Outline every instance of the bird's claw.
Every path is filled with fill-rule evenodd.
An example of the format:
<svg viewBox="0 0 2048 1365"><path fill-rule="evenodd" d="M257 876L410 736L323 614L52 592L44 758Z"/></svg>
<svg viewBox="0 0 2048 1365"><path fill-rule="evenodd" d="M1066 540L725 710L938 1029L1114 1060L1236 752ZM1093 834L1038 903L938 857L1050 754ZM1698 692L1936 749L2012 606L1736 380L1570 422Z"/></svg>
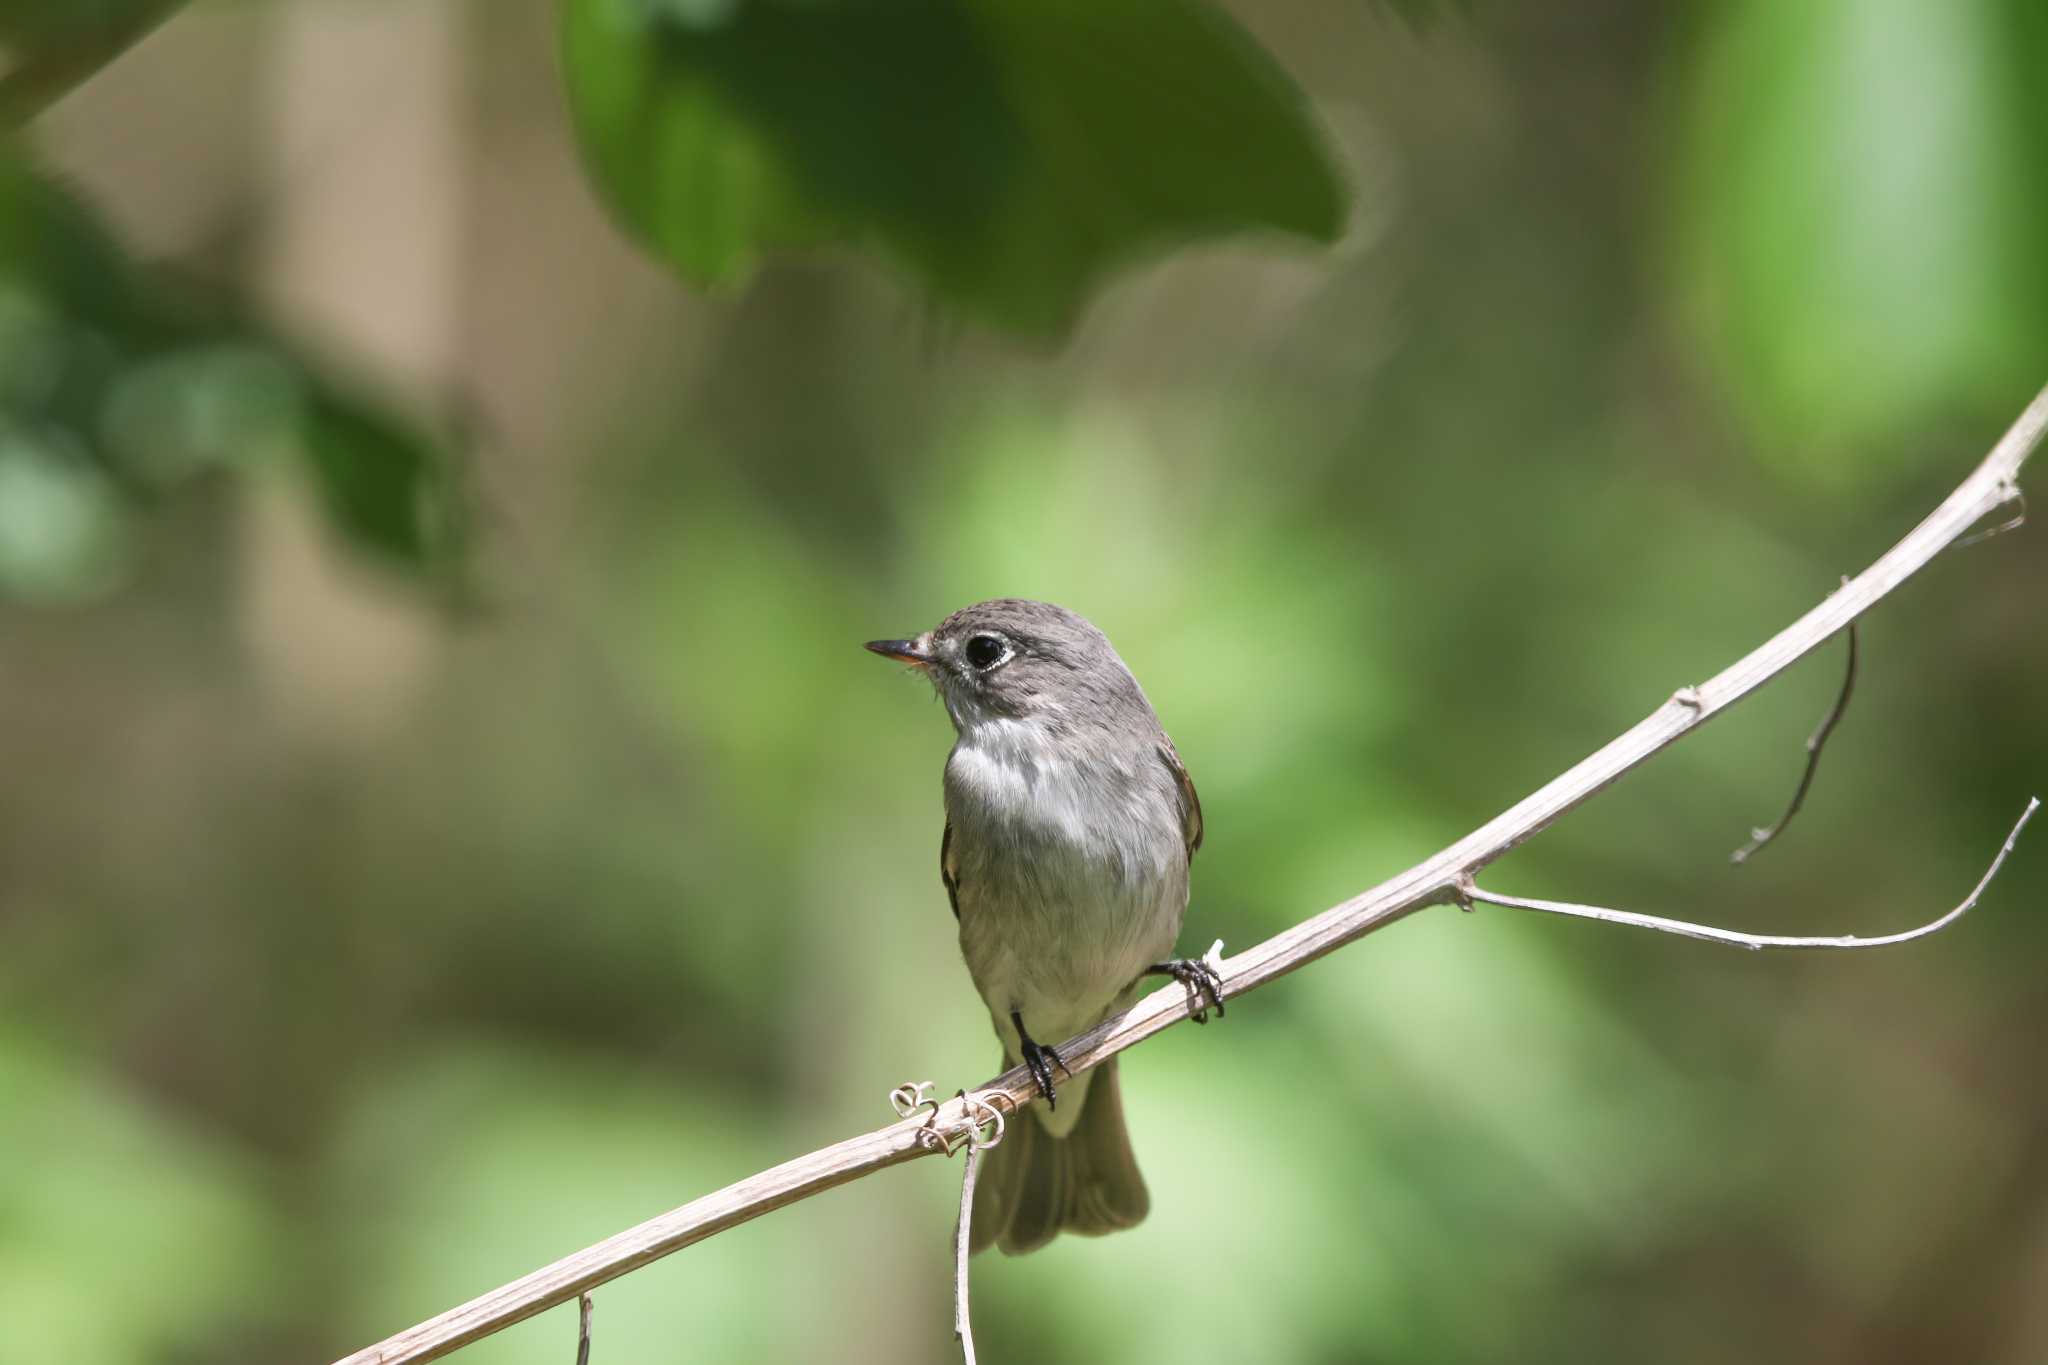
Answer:
<svg viewBox="0 0 2048 1365"><path fill-rule="evenodd" d="M1159 963L1148 969L1148 973L1169 975L1185 987L1190 997L1190 1019L1197 1024L1207 1023L1207 1006L1203 1004L1204 996L1214 1008L1218 1017L1224 1017L1224 983L1216 967L1207 958L1182 958Z"/></svg>
<svg viewBox="0 0 2048 1365"><path fill-rule="evenodd" d="M1056 1094L1051 1070L1056 1066L1070 1078L1073 1074L1058 1052L1033 1040L1025 1030L1019 1013L1013 1011L1012 1020L1017 1030L1022 1058L1049 1108L1056 1108Z"/></svg>
<svg viewBox="0 0 2048 1365"><path fill-rule="evenodd" d="M1042 1096L1050 1108L1056 1108L1056 1095L1052 1073L1054 1065L1072 1077L1064 1061L1054 1049L1037 1044L1027 1038L1022 1045L1024 1060Z"/></svg>

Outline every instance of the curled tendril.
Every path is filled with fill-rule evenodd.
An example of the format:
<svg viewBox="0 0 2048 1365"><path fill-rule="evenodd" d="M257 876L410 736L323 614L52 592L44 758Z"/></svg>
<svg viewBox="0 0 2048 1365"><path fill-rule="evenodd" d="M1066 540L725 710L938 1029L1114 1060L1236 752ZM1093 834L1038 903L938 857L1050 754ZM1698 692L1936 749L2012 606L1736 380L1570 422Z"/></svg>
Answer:
<svg viewBox="0 0 2048 1365"><path fill-rule="evenodd" d="M964 1090L957 1094L967 1109L966 1125L961 1135L970 1151L978 1153L998 1145L1004 1137L1006 1120L1002 1110L980 1093L969 1096ZM992 1131L987 1137L983 1137L983 1129L992 1126Z"/></svg>
<svg viewBox="0 0 2048 1365"><path fill-rule="evenodd" d="M938 1104L931 1094L935 1084L929 1080L911 1083L907 1082L893 1089L889 1095L890 1103L900 1118L911 1118L921 1109L928 1107L936 1114Z"/></svg>

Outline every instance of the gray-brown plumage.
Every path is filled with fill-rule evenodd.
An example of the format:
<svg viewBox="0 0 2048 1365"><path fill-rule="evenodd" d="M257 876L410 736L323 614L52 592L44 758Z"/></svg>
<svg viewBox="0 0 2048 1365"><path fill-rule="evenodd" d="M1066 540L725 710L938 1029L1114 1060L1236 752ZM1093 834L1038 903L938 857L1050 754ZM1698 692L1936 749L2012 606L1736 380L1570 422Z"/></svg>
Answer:
<svg viewBox="0 0 2048 1365"><path fill-rule="evenodd" d="M1193 784L1134 677L1100 631L1072 612L1043 602L1003 598L964 609L916 639L871 642L868 648L923 668L947 708L958 737L945 767L941 875L955 914L963 957L995 1024L1007 1064L1029 1065L1043 1095L990 1154L977 1192L972 1243L1018 1253L1043 1245L1062 1229L1092 1235L1132 1226L1144 1217L1150 1202L1125 1131L1115 1061L1056 1082L1056 1045L1129 1004L1147 972L1169 972L1206 990L1221 1010L1220 983L1200 964L1169 960L1187 903L1189 863L1202 838L1201 812Z"/></svg>

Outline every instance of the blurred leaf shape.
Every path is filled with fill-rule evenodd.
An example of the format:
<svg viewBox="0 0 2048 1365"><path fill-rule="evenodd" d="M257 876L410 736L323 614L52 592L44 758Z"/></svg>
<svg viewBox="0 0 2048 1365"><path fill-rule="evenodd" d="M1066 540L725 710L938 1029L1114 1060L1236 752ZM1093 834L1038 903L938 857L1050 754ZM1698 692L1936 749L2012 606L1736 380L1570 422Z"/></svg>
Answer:
<svg viewBox="0 0 2048 1365"><path fill-rule="evenodd" d="M39 442L30 435L0 427L0 583L20 598L34 603L58 603L94 598L118 582L126 566L125 508L117 488L74 447Z"/></svg>
<svg viewBox="0 0 2048 1365"><path fill-rule="evenodd" d="M1340 235L1347 197L1304 96L1241 28L1202 0L566 0L562 45L570 104L588 164L603 196L627 228L695 284L740 281L767 251L845 239L895 260L948 305L993 324L1044 337L1065 331L1106 273L1150 253L1201 237L1268 229L1326 243Z"/></svg>
<svg viewBox="0 0 2048 1365"><path fill-rule="evenodd" d="M1691 46L1674 230L1689 320L1758 439L1810 477L1854 477L1870 449L1909 452L1915 426L1978 408L2001 411L2040 383L2048 353L2048 188L2040 172L2048 146L2048 117L2031 85L2048 53L2048 27L2035 0L1817 0L1809 5L1742 0L1713 8Z"/></svg>
<svg viewBox="0 0 2048 1365"><path fill-rule="evenodd" d="M0 128L14 127L26 122L139 40L185 2L181 0L0 0Z"/></svg>
<svg viewBox="0 0 2048 1365"><path fill-rule="evenodd" d="M423 567L460 542L462 527L447 456L392 417L324 388L313 393L304 409L301 435L319 493L330 520L357 543L400 563Z"/></svg>
<svg viewBox="0 0 2048 1365"><path fill-rule="evenodd" d="M317 362L269 336L228 301L186 281L133 264L82 201L33 167L23 153L0 142L0 595L42 602L77 601L119 587L141 511L207 474L232 475L275 467L302 471L345 541L407 571L427 572L456 566L463 541L454 453L355 394Z"/></svg>
<svg viewBox="0 0 2048 1365"><path fill-rule="evenodd" d="M0 1313L6 1321L9 1359L120 1365L231 1354L230 1342L262 1328L281 1296L274 1236L261 1174L221 1141L186 1130L78 1061L0 1030L0 1144L10 1172L0 1183Z"/></svg>

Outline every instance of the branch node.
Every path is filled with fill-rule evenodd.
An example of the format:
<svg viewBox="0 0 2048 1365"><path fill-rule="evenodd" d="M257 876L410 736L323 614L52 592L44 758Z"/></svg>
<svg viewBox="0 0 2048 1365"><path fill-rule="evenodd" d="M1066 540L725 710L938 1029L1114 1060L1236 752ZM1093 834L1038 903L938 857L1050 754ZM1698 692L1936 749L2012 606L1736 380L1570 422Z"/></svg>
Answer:
<svg viewBox="0 0 2048 1365"><path fill-rule="evenodd" d="M976 1153L998 1145L1005 1135L1006 1119L1004 1112L994 1103L989 1095L978 1091L971 1094L963 1090L956 1093L965 1109L964 1126L956 1131L971 1153ZM1010 1103L1008 1096L996 1091L992 1099ZM984 1137L983 1128L993 1129Z"/></svg>
<svg viewBox="0 0 2048 1365"><path fill-rule="evenodd" d="M2020 528L2026 523L2028 511L2026 495L2013 476L2009 475L2000 480L1996 486L1999 496L1999 506L2017 499L2021 505L2016 515L2004 522L1953 542L1949 549L1960 549Z"/></svg>
<svg viewBox="0 0 2048 1365"><path fill-rule="evenodd" d="M1001 1139L1004 1131L1004 1116L995 1101L1013 1105L1009 1096L999 1091L969 1093L963 1090L955 1092L963 1107L961 1117L941 1126L942 1105L931 1095L935 1082L922 1081L902 1084L890 1092L890 1104L901 1118L911 1118L921 1111L927 1111L925 1122L917 1131L917 1142L928 1150L950 1156L964 1145L972 1149L995 1146ZM993 1133L984 1140L980 1131L993 1125Z"/></svg>
<svg viewBox="0 0 2048 1365"><path fill-rule="evenodd" d="M1688 685L1678 689L1672 694L1670 701L1687 708L1698 714L1703 714L1705 710L1705 699L1698 686Z"/></svg>

